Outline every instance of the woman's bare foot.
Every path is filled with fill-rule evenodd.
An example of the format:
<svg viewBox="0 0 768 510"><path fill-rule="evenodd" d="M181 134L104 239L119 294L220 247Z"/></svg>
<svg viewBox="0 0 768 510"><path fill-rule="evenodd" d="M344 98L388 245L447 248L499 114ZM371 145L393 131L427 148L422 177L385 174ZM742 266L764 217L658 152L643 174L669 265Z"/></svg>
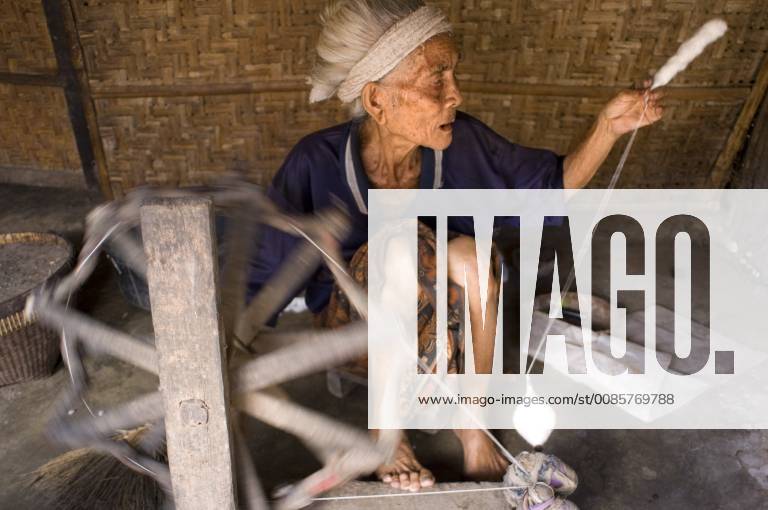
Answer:
<svg viewBox="0 0 768 510"><path fill-rule="evenodd" d="M509 463L493 443L482 430L466 429L458 429L454 431L462 444L464 455L464 472L468 478L478 481L499 481L503 478Z"/></svg>
<svg viewBox="0 0 768 510"><path fill-rule="evenodd" d="M429 487L435 484L435 480L433 474L427 469L423 467L416 458L407 436L401 432L401 439L392 462L381 466L376 470L376 474L379 479L395 488L399 488L414 492L423 487ZM376 436L376 431L371 432Z"/></svg>

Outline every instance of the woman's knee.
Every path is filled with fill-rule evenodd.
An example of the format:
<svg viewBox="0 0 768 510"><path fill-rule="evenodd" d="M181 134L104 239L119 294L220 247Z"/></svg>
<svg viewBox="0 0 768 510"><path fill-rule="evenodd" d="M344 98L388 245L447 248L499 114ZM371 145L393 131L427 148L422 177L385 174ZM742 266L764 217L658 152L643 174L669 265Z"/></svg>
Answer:
<svg viewBox="0 0 768 510"><path fill-rule="evenodd" d="M463 287L465 282L465 278L478 279L479 274L476 243L474 238L466 235L460 235L448 242L448 277L459 285ZM489 266L489 270L492 277L489 281L498 284L500 273L500 259L495 246L491 245L491 260Z"/></svg>

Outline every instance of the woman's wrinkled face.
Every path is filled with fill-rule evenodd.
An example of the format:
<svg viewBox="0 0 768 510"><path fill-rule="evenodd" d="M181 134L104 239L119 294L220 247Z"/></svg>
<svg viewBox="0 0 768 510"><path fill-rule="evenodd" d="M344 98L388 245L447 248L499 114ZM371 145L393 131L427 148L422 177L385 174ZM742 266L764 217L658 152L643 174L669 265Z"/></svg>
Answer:
<svg viewBox="0 0 768 510"><path fill-rule="evenodd" d="M433 37L409 54L398 66L379 82L386 92L386 100L382 106L384 111L388 130L394 134L401 136L416 144L438 150L442 150L448 147L452 140L452 130L457 108L462 102L454 72L460 57L454 41L450 34L440 34Z"/></svg>

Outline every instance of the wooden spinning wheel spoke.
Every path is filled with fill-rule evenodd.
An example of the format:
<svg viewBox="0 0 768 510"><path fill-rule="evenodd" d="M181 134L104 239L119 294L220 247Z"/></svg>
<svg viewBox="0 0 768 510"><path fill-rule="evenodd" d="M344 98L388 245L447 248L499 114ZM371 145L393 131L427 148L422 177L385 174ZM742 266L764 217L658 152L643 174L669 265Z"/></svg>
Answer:
<svg viewBox="0 0 768 510"><path fill-rule="evenodd" d="M136 366L153 374L158 374L156 354L153 348L148 344L116 329L104 325L84 314L71 310L44 298L44 295L39 295L31 302L39 319L51 327L61 329L64 333L80 340L80 344L90 353L109 355Z"/></svg>
<svg viewBox="0 0 768 510"><path fill-rule="evenodd" d="M159 374L158 353L150 344L69 308L70 295L81 287L94 270L99 253L106 242L135 273L146 277L149 271L143 248L128 231L142 224L139 218L142 204L153 200L211 196L215 205L230 213L231 223L225 235L227 258L221 273L222 322L229 347L240 347L237 357L230 348L227 363L232 398L230 404L242 412L299 437L326 465L282 495L278 508L297 508L308 504L313 496L374 469L393 455L397 436L383 433L376 442L365 432L292 402L277 385L363 356L367 348L367 324L362 320L339 328L259 335L260 330L295 288L324 262L362 317L367 317L366 295L346 271L337 241L346 234L349 224L343 211L333 210L316 216L294 217L280 213L258 188L232 180L208 193L138 190L122 200L98 207L88 217L84 246L75 270L52 287L41 290L29 300L27 311L45 324L62 331L62 348L72 384L57 401L56 414L49 426L53 438L72 448L87 446L112 454L127 466L154 479L171 495L171 473L168 466L151 456L165 436L163 392L148 393L109 410L75 419L68 415L73 403L84 397L89 385L82 356L110 355L153 374ZM247 260L261 225L267 225L303 239L279 272L272 277L246 307L244 303ZM233 452L241 489L241 505L257 510L268 506L238 423L232 424ZM136 448L127 442L112 439L116 431L144 426L154 422ZM264 355L250 356L252 342Z"/></svg>
<svg viewBox="0 0 768 510"><path fill-rule="evenodd" d="M242 313L236 322L234 335L248 347L252 343L258 332L270 317L276 313L289 295L302 281L313 273L321 262L322 255L309 243L301 243L294 251L286 262L274 277L269 280Z"/></svg>

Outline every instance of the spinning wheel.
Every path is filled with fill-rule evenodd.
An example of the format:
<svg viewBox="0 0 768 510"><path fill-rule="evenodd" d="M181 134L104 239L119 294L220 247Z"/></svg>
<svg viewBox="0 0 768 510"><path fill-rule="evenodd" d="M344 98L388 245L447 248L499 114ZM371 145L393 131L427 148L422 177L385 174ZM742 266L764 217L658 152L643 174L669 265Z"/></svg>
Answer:
<svg viewBox="0 0 768 510"><path fill-rule="evenodd" d="M139 190L122 199L96 208L87 219L84 245L75 269L67 276L31 297L26 310L48 326L62 330L61 347L71 384L57 400L50 430L52 437L71 448L92 447L115 456L128 467L155 479L172 501L171 471L174 453L169 449L171 468L150 455L165 438L165 408L162 390L146 394L112 409L93 414L85 399L89 383L82 357L110 355L156 375L163 370L152 342L133 337L70 308L70 297L90 276L106 242L136 273L149 278L151 292L153 274L141 245L130 234L130 230L147 224L143 208L148 204L169 204L191 200L210 208L212 204L232 221L225 233L227 256L220 275L221 316L226 344L224 364L228 371L230 402L231 407L299 437L322 460L324 467L297 484L283 491L275 505L279 508L299 508L308 504L313 496L373 470L392 456L397 443L397 433L383 431L375 442L367 433L293 403L276 385L366 354L367 330L365 319L334 330L310 330L287 334L261 334L262 326L278 309L292 290L324 262L362 317L367 317L366 296L345 271L338 242L348 229L345 215L339 210L330 210L316 216L299 217L282 214L257 187L232 180L208 192L190 192ZM247 258L259 226L271 226L302 239L285 263L246 307L244 301ZM253 509L268 508L255 468L235 420L232 436L241 507ZM113 439L117 430L134 428L152 423L136 448L125 441ZM186 420L207 420L207 407L189 400L179 411ZM89 412L83 417L73 417L69 411L81 400ZM144 232L144 245L151 244L151 232Z"/></svg>

